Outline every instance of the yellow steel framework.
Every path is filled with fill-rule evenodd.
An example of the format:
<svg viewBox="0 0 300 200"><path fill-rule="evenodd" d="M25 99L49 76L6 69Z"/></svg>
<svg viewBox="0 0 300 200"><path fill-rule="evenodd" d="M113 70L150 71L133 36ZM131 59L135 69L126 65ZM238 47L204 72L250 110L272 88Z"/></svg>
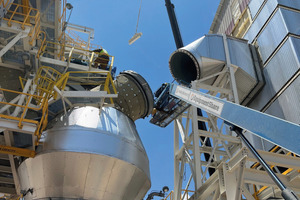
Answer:
<svg viewBox="0 0 300 200"><path fill-rule="evenodd" d="M25 3L24 5L13 3L8 4L10 3L8 2L10 1L0 0L0 4L7 10L7 13L3 20L7 21L7 26L11 27L13 22L14 23L20 24L22 29L24 30L26 26L31 28L30 32L29 32L28 36L32 37L29 41L29 45L33 45L33 42L37 39L40 32L40 13L38 9L33 8L29 6ZM6 8L11 8L14 10L10 10Z"/></svg>
<svg viewBox="0 0 300 200"><path fill-rule="evenodd" d="M5 102L0 101L0 105L8 105L12 107L19 107L23 110L20 116L12 116L8 114L0 114L0 117L5 119L17 121L21 133L22 131L23 123L30 123L36 125L36 130L34 134L37 138L35 145L38 145L43 131L46 127L48 122L48 100L52 98L57 99L57 94L54 89L54 87L58 88L62 92L68 83L69 85L74 84L78 84L98 86L100 85L101 90L105 91L109 94L116 94L117 92L112 79L111 75L109 71L74 71L63 74L50 67L44 66L39 68L38 72L33 82L32 88L36 87L36 94L31 94L0 88L1 91L18 95L26 95L25 102L21 105L15 103ZM35 152L31 150L18 148L14 147L4 146L0 146L0 153L12 154L15 155L29 157L34 157ZM40 121L26 118L26 115L29 110L43 113ZM24 79L20 78L21 85L24 89L24 85L23 83ZM110 98L111 105L113 103L112 97ZM31 105L34 99L35 105Z"/></svg>
<svg viewBox="0 0 300 200"><path fill-rule="evenodd" d="M39 68L36 78L34 80L34 84L36 84L37 97L42 97L48 100L51 98L57 99L57 93L54 89L54 87L58 88L61 92L65 89L66 85L83 85L100 86L101 91L105 91L109 94L117 94L116 88L115 88L111 74L109 71L72 71L62 74L53 68L47 66L43 66ZM24 85L23 83L24 79L20 78L21 85L24 89ZM35 99L37 103L41 103L41 99ZM113 100L111 97L110 100L111 104L113 104Z"/></svg>
<svg viewBox="0 0 300 200"><path fill-rule="evenodd" d="M0 104L1 107L7 105L13 108L17 108L18 107L22 109L23 110L19 116L12 116L9 114L0 114L0 118L3 118L9 120L16 121L18 122L18 126L20 130L19 132L22 132L23 124L26 123L32 124L36 126L36 129L33 135L37 137L36 143L33 145L38 145L39 141L40 138L43 131L46 127L48 122L48 101L46 98L36 95L20 92L15 91L2 88L0 88L1 91L7 93L11 93L15 95L26 95L25 102L21 105L15 103L5 102L1 101ZM9 146L2 146L1 144L0 149L0 153L12 154L15 155L29 157L34 157L35 153L35 151L26 149L13 147ZM28 111L33 111L42 113L41 114L41 119L39 120L34 120L29 118L25 118ZM38 105L35 105L31 104L31 103L34 98L38 103L39 101Z"/></svg>
<svg viewBox="0 0 300 200"><path fill-rule="evenodd" d="M78 84L95 86L100 86L101 91L105 91L109 94L117 94L116 88L115 88L111 74L109 71L74 71L66 73L62 76L62 80L71 81L73 82L68 82L68 85L74 85ZM111 104L113 104L113 100L111 97L110 100Z"/></svg>

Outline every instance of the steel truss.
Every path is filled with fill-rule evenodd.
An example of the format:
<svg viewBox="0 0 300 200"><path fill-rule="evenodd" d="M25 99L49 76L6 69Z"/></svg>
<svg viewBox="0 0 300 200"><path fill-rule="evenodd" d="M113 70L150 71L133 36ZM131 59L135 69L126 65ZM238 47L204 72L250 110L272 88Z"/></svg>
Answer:
<svg viewBox="0 0 300 200"><path fill-rule="evenodd" d="M193 195L187 198L195 200L210 199L216 200L219 199L266 199L270 197L281 197L281 192L272 180L262 168L252 154L242 144L240 139L226 126L222 120L211 114L205 112L204 117L197 116L197 107L191 106L189 109L174 121L174 200L186 199L187 194L182 192L183 187L187 191L195 191ZM286 186L294 191L300 197L300 159L294 155L282 149L276 152L270 152L258 151ZM196 81L192 84L193 89L204 91L214 96L238 103L238 95L234 78L234 73L229 59L228 60L222 71L204 79ZM208 128L207 131L198 129L198 121L204 122ZM213 85L207 85L202 82L213 77L217 78ZM211 146L205 145L207 140L211 141ZM210 169L216 170L213 174L209 174ZM187 173L189 174L189 179L185 180Z"/></svg>

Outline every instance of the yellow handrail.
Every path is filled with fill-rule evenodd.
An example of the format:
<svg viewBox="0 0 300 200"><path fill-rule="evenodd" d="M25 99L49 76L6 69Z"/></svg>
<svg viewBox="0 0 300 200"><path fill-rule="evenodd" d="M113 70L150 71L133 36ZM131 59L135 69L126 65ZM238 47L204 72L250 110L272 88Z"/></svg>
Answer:
<svg viewBox="0 0 300 200"><path fill-rule="evenodd" d="M91 66L96 68L97 64L97 57L100 57L102 54L98 52L94 52L89 50L83 49L85 48L70 45L66 44L57 43L49 41L45 41L38 51L38 57L43 56L44 53L49 53L53 52L53 55L59 58L61 58L62 61L66 61L65 54L67 52L63 52L67 49L73 49L73 52L70 58L67 59L76 59L80 60L86 65L91 65ZM114 61L114 56L108 55L110 61L108 64L108 71L112 72L111 71L113 67ZM92 54L94 54L94 58L92 60ZM59 50L59 53L54 53Z"/></svg>
<svg viewBox="0 0 300 200"><path fill-rule="evenodd" d="M15 94L24 95L27 97L27 101L25 105L19 105L14 103L4 102L0 101L0 105L7 105L15 107L19 107L23 109L23 111L20 117L7 115L1 114L0 115L1 118L9 119L11 120L15 120L19 122L18 125L18 126L21 130L23 126L23 122L25 122L39 125L39 121L30 119L26 119L25 116L28 110L39 111L41 110L43 115L44 115L46 111L44 107L45 107L46 101L47 103L46 99L40 96L16 91L0 88L0 90L6 92ZM36 107L30 106L29 105L30 101L32 98L39 99L43 103L39 106L37 105Z"/></svg>
<svg viewBox="0 0 300 200"><path fill-rule="evenodd" d="M79 84L95 86L103 85L103 91L105 91L109 94L117 94L116 88L115 88L111 74L109 71L72 71L62 74L56 70L51 67L43 66L38 70L37 77L33 80L36 85L37 89L37 94L42 97L49 100L52 96L55 100L57 97L57 93L53 90L55 85L59 90L63 91L65 88L67 83L70 85L74 85ZM41 103L39 99L35 99L37 103ZM113 105L113 100L111 97L110 101ZM21 85L23 85L22 80L20 77Z"/></svg>
<svg viewBox="0 0 300 200"><path fill-rule="evenodd" d="M68 80L71 80L78 82L77 84L89 85L100 86L98 85L102 85L104 86L103 91L105 91L109 94L117 94L116 88L115 88L111 74L109 71L72 71L64 74L63 76L66 80L65 81L65 85ZM110 101L113 105L113 100L114 99L110 98ZM69 83L69 85L74 85L77 83ZM110 88L110 86L112 88L112 92ZM97 75L99 76L94 76Z"/></svg>
<svg viewBox="0 0 300 200"><path fill-rule="evenodd" d="M38 9L33 8L29 6L13 3L8 4L8 0L4 5L4 0L1 0L0 5L2 2L2 4L6 10L9 6L15 5L15 9L13 10L7 10L7 13L11 16L8 18L5 17L2 19L7 21L8 26L12 26L12 22L20 24L22 29L24 30L26 25L27 26L32 28L31 29L29 33L29 35L31 38L30 42L29 40L30 45L32 45L34 40L36 39L39 33L40 29L40 13ZM27 13L19 12L18 11L19 8L22 8L23 11L28 11ZM16 16L22 16L23 20L19 21L21 20ZM31 24L32 18L34 21L34 25L32 22ZM16 19L13 18L18 18Z"/></svg>
<svg viewBox="0 0 300 200"><path fill-rule="evenodd" d="M39 56L40 56L42 51L44 50L46 41L46 33L43 31L39 31L39 36L41 37L36 38L41 42L40 47L37 54L37 58L39 58ZM42 36L43 34L43 38Z"/></svg>
<svg viewBox="0 0 300 200"><path fill-rule="evenodd" d="M1 5L2 3L3 8L6 8L9 2L9 0L5 1L7 2L5 3L4 4L5 0L1 0L0 3Z"/></svg>
<svg viewBox="0 0 300 200"><path fill-rule="evenodd" d="M71 41L71 43L75 46L77 45L79 47L85 47L86 49L88 42L83 39L73 31L71 30L66 30L66 35L67 39ZM90 49L98 49L102 48L101 45L97 45L97 44L90 43L89 47L87 48Z"/></svg>

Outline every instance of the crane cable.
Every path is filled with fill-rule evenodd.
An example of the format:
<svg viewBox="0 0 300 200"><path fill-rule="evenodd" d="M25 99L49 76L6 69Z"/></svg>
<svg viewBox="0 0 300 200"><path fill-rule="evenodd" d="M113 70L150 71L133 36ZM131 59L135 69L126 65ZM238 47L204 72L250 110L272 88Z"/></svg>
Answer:
<svg viewBox="0 0 300 200"><path fill-rule="evenodd" d="M139 9L137 23L136 28L136 32L134 33L137 33L138 26L140 15L141 10L142 0L141 1Z"/></svg>
<svg viewBox="0 0 300 200"><path fill-rule="evenodd" d="M129 41L130 42L128 42L130 46L132 43L133 43L142 36L142 33L140 32L141 33L137 33L138 26L139 22L140 14L141 10L142 0L141 1L139 9L138 18L137 20L136 31L134 35Z"/></svg>

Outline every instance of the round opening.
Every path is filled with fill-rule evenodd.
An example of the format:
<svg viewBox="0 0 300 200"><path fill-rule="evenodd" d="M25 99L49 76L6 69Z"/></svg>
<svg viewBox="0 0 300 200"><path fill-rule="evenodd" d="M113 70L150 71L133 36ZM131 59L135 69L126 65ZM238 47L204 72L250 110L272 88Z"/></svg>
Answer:
<svg viewBox="0 0 300 200"><path fill-rule="evenodd" d="M181 83L187 85L191 83L191 81L195 80L199 78L199 68L198 64L193 56L188 52L184 50L179 50L174 52L171 56L169 63L171 73L176 80Z"/></svg>

